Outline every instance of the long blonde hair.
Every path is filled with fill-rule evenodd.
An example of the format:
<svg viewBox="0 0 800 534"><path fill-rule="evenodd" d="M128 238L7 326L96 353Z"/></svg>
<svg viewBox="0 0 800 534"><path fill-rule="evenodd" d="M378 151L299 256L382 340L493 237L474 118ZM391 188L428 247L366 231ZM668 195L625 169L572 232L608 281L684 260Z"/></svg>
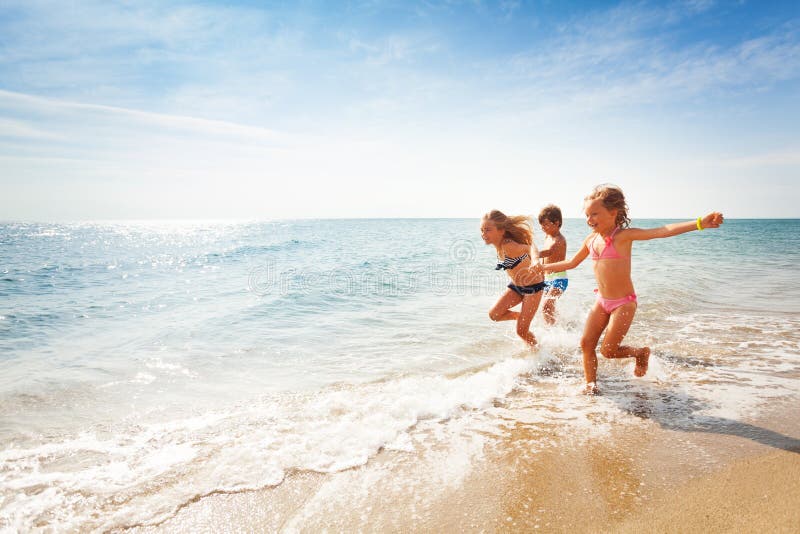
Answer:
<svg viewBox="0 0 800 534"><path fill-rule="evenodd" d="M604 207L608 210L617 210L617 214L615 224L622 228L627 228L630 224L630 219L627 213L629 209L622 191L619 187L611 184L602 184L595 187L589 195L585 199L586 201L600 199Z"/></svg>
<svg viewBox="0 0 800 534"><path fill-rule="evenodd" d="M533 226L530 217L522 215L518 216L507 216L499 210L493 210L484 215L483 219L492 223L499 229L504 232L504 237L509 238L518 243L524 244L529 246L533 244Z"/></svg>

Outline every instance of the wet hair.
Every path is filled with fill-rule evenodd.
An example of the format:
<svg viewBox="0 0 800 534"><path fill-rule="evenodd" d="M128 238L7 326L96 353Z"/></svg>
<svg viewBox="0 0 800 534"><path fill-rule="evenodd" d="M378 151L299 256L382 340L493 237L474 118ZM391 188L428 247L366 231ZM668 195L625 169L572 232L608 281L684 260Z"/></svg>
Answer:
<svg viewBox="0 0 800 534"><path fill-rule="evenodd" d="M604 207L608 210L617 210L617 214L615 224L623 228L627 228L631 222L628 216L628 207L622 190L617 186L610 184L602 184L595 187L589 195L585 199L585 201L600 199Z"/></svg>
<svg viewBox="0 0 800 534"><path fill-rule="evenodd" d="M540 212L538 216L538 220L540 224L545 220L555 223L560 227L562 226L562 214L560 208L552 204L549 204L543 208Z"/></svg>
<svg viewBox="0 0 800 534"><path fill-rule="evenodd" d="M503 230L505 237L509 238L518 243L528 245L532 245L533 241L533 228L530 217L522 215L518 216L507 216L503 213L497 210L493 210L484 215L483 220L492 222L498 229Z"/></svg>

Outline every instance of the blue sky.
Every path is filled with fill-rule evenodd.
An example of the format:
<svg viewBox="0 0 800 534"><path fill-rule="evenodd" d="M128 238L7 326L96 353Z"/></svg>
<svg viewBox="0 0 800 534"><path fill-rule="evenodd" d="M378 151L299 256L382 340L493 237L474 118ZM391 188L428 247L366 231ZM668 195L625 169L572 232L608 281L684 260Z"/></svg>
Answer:
<svg viewBox="0 0 800 534"><path fill-rule="evenodd" d="M582 197L597 183L615 182L624 188L634 217L690 217L716 208L730 217L800 217L800 2L693 0L666 2L469 1L257 2L52 2L3 0L0 11L0 219L48 220L130 218L477 217L490 209L532 214L549 201L561 205L567 216L581 216Z"/></svg>

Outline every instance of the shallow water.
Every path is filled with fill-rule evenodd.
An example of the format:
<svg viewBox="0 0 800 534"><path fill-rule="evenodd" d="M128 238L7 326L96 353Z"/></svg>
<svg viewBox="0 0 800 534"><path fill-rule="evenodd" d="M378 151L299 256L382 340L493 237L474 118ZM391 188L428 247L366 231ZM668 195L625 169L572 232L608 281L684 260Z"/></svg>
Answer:
<svg viewBox="0 0 800 534"><path fill-rule="evenodd" d="M494 253L479 240L477 220L339 220L242 223L162 223L0 224L0 364L0 528L104 529L160 521L199 495L280 485L288 473L300 471L335 472L369 462L379 451L431 446L455 429L476 428L484 438L515 424L583 436L601 435L616 427L654 421L667 428L724 429L757 415L775 399L800 396L800 267L800 220L727 221L721 229L635 244L633 272L640 306L628 340L651 346L655 354L647 378L633 379L631 362L599 362L604 396L590 399L576 393L583 380L577 345L594 286L589 261L570 273L570 287L559 304L560 324L547 329L538 316L532 326L543 348L531 355L513 333L512 323L493 324L485 314L508 282L494 268ZM564 229L571 255L588 231L582 221L568 220ZM550 446L545 431L525 446L533 450ZM489 437L477 441L472 455L489 445ZM646 228L666 221L634 221Z"/></svg>

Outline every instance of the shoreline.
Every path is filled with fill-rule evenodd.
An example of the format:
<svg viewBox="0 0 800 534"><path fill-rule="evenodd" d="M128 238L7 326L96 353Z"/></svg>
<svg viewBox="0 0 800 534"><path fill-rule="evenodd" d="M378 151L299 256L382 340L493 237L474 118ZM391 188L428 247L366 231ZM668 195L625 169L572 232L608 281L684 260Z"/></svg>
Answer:
<svg viewBox="0 0 800 534"><path fill-rule="evenodd" d="M741 426L740 431L693 431L665 429L650 420L640 429L623 425L598 439L591 437L578 444L562 436L552 435L552 445L533 451L529 446L556 429L536 427L515 420L500 439L487 442L475 438L421 453L385 449L361 467L329 474L295 472L276 488L206 496L184 506L171 518L156 526L130 528L128 532L188 532L236 529L251 531L309 532L324 529L339 531L439 531L448 530L502 532L540 532L745 531L798 532L800 523L800 427L800 410L789 401L777 402L768 415Z"/></svg>

